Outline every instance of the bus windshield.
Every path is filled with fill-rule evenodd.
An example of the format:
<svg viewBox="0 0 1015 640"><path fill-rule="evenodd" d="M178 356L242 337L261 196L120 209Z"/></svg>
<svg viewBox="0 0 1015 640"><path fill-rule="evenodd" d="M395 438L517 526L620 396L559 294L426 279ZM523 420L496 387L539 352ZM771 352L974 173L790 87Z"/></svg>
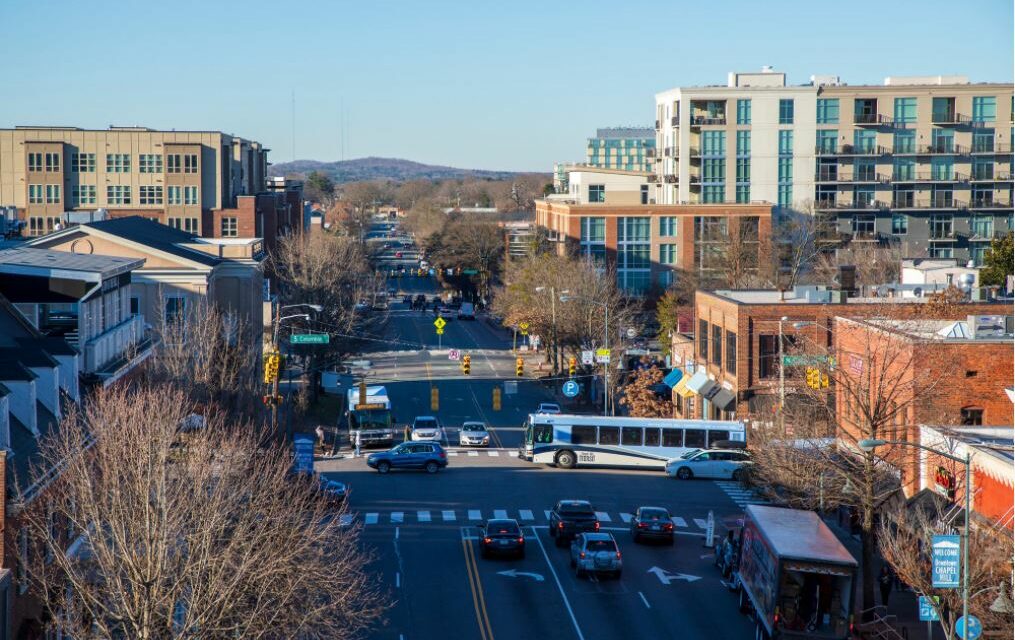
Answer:
<svg viewBox="0 0 1015 640"><path fill-rule="evenodd" d="M391 427L391 416L390 411L383 409L373 409L369 410L355 410L349 413L349 421L350 429L355 430L360 430L386 428Z"/></svg>

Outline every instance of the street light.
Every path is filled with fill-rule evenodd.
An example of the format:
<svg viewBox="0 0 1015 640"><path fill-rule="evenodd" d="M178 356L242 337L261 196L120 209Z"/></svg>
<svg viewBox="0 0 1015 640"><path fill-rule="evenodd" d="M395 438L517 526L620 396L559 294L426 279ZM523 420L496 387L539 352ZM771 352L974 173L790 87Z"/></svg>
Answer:
<svg viewBox="0 0 1015 640"><path fill-rule="evenodd" d="M569 290L563 290L560 300L563 304L573 300L585 302L591 304L602 306L604 310L604 349L609 350L609 325L608 321L609 313L609 307L606 302L570 295ZM604 399L603 404L604 416L608 416L608 387L609 369L607 364L604 364Z"/></svg>
<svg viewBox="0 0 1015 640"><path fill-rule="evenodd" d="M317 312L324 311L321 305L306 303L296 303L287 305L277 305L273 325L273 338L272 342L273 350L277 352L279 348L278 336L281 323L285 320L299 317L309 320L309 314L295 314L283 317L280 315L283 308L307 307ZM278 403L275 401L278 396L279 377L277 372L272 382L272 414L271 419L272 433L276 433L278 426Z"/></svg>
<svg viewBox="0 0 1015 640"><path fill-rule="evenodd" d="M963 617L966 622L963 629L963 640L968 640L969 618L969 541L970 521L972 512L971 495L971 454L967 445L966 452L966 457L962 458L918 443L905 441L890 441L882 439L863 439L857 443L860 449L869 453L873 452L876 448L886 445L911 446L940 456L965 465L965 506L963 556L962 568L963 578L962 594L963 604ZM999 604L1000 596L993 604Z"/></svg>

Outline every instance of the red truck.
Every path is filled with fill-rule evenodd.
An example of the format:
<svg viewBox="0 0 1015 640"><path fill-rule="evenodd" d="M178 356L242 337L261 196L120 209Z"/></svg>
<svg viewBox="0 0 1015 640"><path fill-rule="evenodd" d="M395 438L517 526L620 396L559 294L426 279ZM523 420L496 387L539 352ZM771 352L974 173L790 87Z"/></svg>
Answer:
<svg viewBox="0 0 1015 640"><path fill-rule="evenodd" d="M756 638L762 640L781 638L817 638L841 640L852 637L853 594L858 565L856 561L815 512L760 505L748 505L740 541L739 566L734 576L739 592L741 612L753 611L757 621Z"/></svg>

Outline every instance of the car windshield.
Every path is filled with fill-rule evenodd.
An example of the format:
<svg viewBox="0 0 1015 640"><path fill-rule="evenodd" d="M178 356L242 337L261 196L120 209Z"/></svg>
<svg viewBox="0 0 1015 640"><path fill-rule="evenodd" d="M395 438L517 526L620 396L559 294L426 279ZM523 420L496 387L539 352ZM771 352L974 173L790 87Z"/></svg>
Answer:
<svg viewBox="0 0 1015 640"><path fill-rule="evenodd" d="M609 552L616 551L616 543L612 540L591 540L587 542L586 549L587 551L592 552L608 551Z"/></svg>
<svg viewBox="0 0 1015 640"><path fill-rule="evenodd" d="M436 420L431 418L427 419L417 419L414 424L414 428L421 429L429 429L436 428Z"/></svg>
<svg viewBox="0 0 1015 640"><path fill-rule="evenodd" d="M472 424L464 424L462 430L468 432L482 432L486 431L486 427L482 425Z"/></svg>
<svg viewBox="0 0 1015 640"><path fill-rule="evenodd" d="M661 509L641 509L641 520L669 520L669 514L665 511Z"/></svg>
<svg viewBox="0 0 1015 640"><path fill-rule="evenodd" d="M594 513L594 512L590 504L580 504L571 503L567 504L562 504L560 511L564 514L576 514L589 515Z"/></svg>
<svg viewBox="0 0 1015 640"><path fill-rule="evenodd" d="M694 449L686 453L681 456L681 459L689 459L693 457L702 451L701 449Z"/></svg>

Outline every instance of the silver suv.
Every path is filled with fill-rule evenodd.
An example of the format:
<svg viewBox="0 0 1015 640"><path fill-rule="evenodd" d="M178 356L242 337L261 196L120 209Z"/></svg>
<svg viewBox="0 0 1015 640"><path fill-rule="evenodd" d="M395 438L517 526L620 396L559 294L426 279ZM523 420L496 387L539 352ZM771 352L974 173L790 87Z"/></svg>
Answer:
<svg viewBox="0 0 1015 640"><path fill-rule="evenodd" d="M621 553L611 533L581 533L574 538L571 545L571 566L575 568L577 578L583 577L590 573L599 574L610 574L619 579L622 572L622 566Z"/></svg>

